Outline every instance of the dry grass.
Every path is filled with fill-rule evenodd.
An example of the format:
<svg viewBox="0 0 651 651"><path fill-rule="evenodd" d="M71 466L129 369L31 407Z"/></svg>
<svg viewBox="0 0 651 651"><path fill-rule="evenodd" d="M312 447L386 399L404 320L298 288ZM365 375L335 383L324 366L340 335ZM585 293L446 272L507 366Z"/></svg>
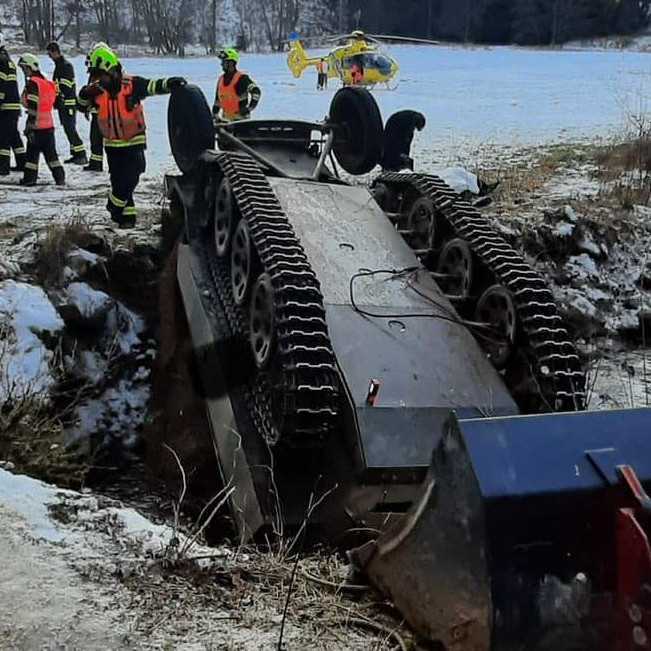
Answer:
<svg viewBox="0 0 651 651"><path fill-rule="evenodd" d="M365 649L377 651L414 648L411 634L405 629L399 616L378 594L370 590L350 590L342 577L345 567L334 555L325 551L302 557L295 567L295 557L282 560L276 555L246 548L235 556L204 556L186 559L183 563L163 564L144 563L124 580L132 597L134 607L141 613L136 627L138 632L150 632L167 640L174 649L173 631L165 630L172 621L177 632L185 622L192 622L193 634L208 638L214 636L215 622L219 621L220 634L213 640L214 648L245 648L236 641L245 631L249 639L246 648L254 648L252 635L260 636L256 648L277 648L287 594L291 590L292 598L288 603L282 649ZM208 622L203 619L204 612L211 618Z"/></svg>
<svg viewBox="0 0 651 651"><path fill-rule="evenodd" d="M9 327L0 323L0 411L0 459L12 463L17 472L27 474L64 487L80 488L90 468L88 457L64 444L64 419L76 405L81 391L72 396L65 396L66 407L54 409L49 397L32 385L19 384L11 380L7 367L7 360L14 335Z"/></svg>
<svg viewBox="0 0 651 651"><path fill-rule="evenodd" d="M605 173L618 174L622 172L635 170L645 172L651 171L651 134L645 134L632 140L603 147L598 150L595 155L595 161Z"/></svg>
<svg viewBox="0 0 651 651"><path fill-rule="evenodd" d="M83 247L88 241L91 232L89 225L85 219L79 216L63 224L56 224L47 228L45 235L40 241L36 256L36 274L40 284L45 287L54 287L61 286L64 280L63 273L68 253L77 246Z"/></svg>
<svg viewBox="0 0 651 651"><path fill-rule="evenodd" d="M489 184L499 180L499 184L493 195L496 201L512 205L516 205L522 203L528 195L539 191L560 169L589 162L592 148L585 145L554 145L539 151L531 152L518 162L489 169L474 170L478 176Z"/></svg>
<svg viewBox="0 0 651 651"><path fill-rule="evenodd" d="M612 198L616 206L629 211L636 205L648 205L651 198L651 132L646 132L625 142L616 143L599 149L595 155L595 161L598 167L596 178L604 184L603 192L604 198Z"/></svg>
<svg viewBox="0 0 651 651"><path fill-rule="evenodd" d="M193 523L180 517L187 492L187 474L176 452L166 447L176 462L181 481L180 492L173 505L172 543L162 550L158 561L140 566L127 582L139 604L169 601L169 589L174 593L176 607L175 616L196 621L207 606L222 619L230 620L229 627L260 632L259 648L305 648L318 649L347 648L372 649L378 651L408 648L404 640L412 636L405 630L397 613L376 593L366 586L352 585L346 579L347 568L335 550L325 549L304 553L303 544L306 529L315 509L329 497L329 492L311 496L302 525L291 537L283 528L282 505L276 492L276 517L270 539L264 547L238 546L226 557L202 546L205 528L225 504L234 489L228 483L209 501ZM241 648L220 642L214 648ZM152 625L141 621L146 630Z"/></svg>

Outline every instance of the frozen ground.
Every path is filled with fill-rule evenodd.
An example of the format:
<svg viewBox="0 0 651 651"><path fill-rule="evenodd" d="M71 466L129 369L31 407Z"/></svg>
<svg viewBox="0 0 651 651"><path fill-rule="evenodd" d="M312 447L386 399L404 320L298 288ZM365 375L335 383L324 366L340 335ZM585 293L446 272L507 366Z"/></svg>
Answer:
<svg viewBox="0 0 651 651"><path fill-rule="evenodd" d="M25 476L15 475L0 468L0 586L0 632L2 649L186 649L254 650L277 648L291 564L272 555L249 553L242 549L202 547L169 526L155 524L131 508L87 492L64 491ZM379 635L367 633L358 621L372 615L372 604L346 600L307 580L304 571L341 583L346 568L334 560L303 559L294 587L295 597L289 608L283 638L287 649L389 650L395 646L387 632L401 627L396 623Z"/></svg>
<svg viewBox="0 0 651 651"><path fill-rule="evenodd" d="M0 572L0 648L194 648L256 649L276 646L288 575L287 566L266 557L259 571L250 558L218 560L199 576L161 570L160 555L171 536L133 513L74 492L58 498L56 490L0 471L0 555L4 560ZM607 136L621 123L624 108L645 94L647 56L628 52L541 52L503 48L483 49L395 47L403 68L399 90L375 92L385 117L402 107L422 110L428 118L428 129L416 138L417 167L427 170L457 161L470 167L483 162L520 161L519 149ZM35 247L36 231L77 214L101 233L108 222L104 208L108 174L93 175L68 167L68 187L55 189L46 169L42 169L39 188L20 189L17 174L0 183L0 276L21 277L16 264L28 260ZM389 648L396 645L360 635L347 618L373 610L336 601L301 577L288 621L287 648ZM280 55L247 55L243 65L263 86L263 101L257 116L322 118L335 88L324 94L313 89L314 76L292 80ZM649 400L648 384L642 377L651 363L643 354L614 349L593 365L592 407L641 406ZM150 137L149 168L135 198L144 214L131 238L155 238L159 223L163 171L174 170L166 135L166 98L153 98L146 101ZM599 188L585 171L572 168L563 172L511 210L526 222L540 220L543 207L594 196ZM211 98L217 71L215 59L125 59L128 71L150 77L181 74L201 85ZM111 388L79 415L92 427L106 418L105 406L113 408L110 419L135 421L147 396L118 387L115 391L131 398L116 409ZM103 360L92 351L83 351L84 369L101 374ZM339 582L342 566L331 559L325 577ZM91 308L88 290L83 296L73 292L82 313ZM66 156L67 147L58 131L59 153ZM83 79L83 61L76 58L78 78ZM80 117L81 130L87 141L87 123ZM55 504L56 519L46 505ZM134 534L133 523L145 536Z"/></svg>
<svg viewBox="0 0 651 651"><path fill-rule="evenodd" d="M487 160L506 157L523 147L607 137L624 124L624 115L645 106L649 91L649 58L643 53L623 51L539 51L504 47L482 48L396 46L390 50L400 62L399 87L394 91L374 91L385 119L396 110L411 108L425 113L428 123L425 131L417 135L414 147L417 167L426 170L457 162L471 168ZM48 171L42 165L40 181L49 186L26 191L16 187L17 175L0 182L0 220L29 217L42 224L54 217L66 217L80 212L89 219L104 219L106 175L88 175L68 166L68 181L71 188L63 192L52 186ZM262 87L263 97L255 116L323 119L338 84L332 82L328 92L316 92L314 75L309 72L296 81L287 70L284 54L243 56L242 65ZM155 207L161 195L160 173L176 170L167 141L166 96L145 100L149 136L148 169L136 197L140 205ZM203 89L211 104L219 68L215 58L124 58L125 70L148 77L182 75ZM79 83L86 79L83 57L73 58ZM69 153L61 128L57 130L58 151L62 157ZM84 140L88 143L88 124L80 114L77 121ZM49 75L53 64L43 55L43 67Z"/></svg>
<svg viewBox="0 0 651 651"><path fill-rule="evenodd" d="M394 111L409 108L424 112L428 121L426 131L418 137L417 150L422 165L460 160L468 164L475 157L495 146L518 147L607 135L622 122L623 111L649 95L649 58L643 53L623 51L540 51L505 47L481 48L397 46L390 49L401 65L398 88L394 91L376 90L375 94L385 119ZM284 54L244 54L241 66L253 76L262 88L262 102L255 116L323 119L338 84L332 82L328 93L315 91L315 75L308 71L301 79L295 80L287 69ZM129 73L152 77L180 75L201 86L211 103L220 66L215 58L136 58L122 60ZM166 132L166 98L151 98L146 101L150 146L148 157L150 173L166 169L170 163ZM77 80L85 80L83 57L75 57ZM45 70L49 74L52 63L43 56ZM59 151L64 150L62 137L59 133ZM87 123L80 118L85 138Z"/></svg>

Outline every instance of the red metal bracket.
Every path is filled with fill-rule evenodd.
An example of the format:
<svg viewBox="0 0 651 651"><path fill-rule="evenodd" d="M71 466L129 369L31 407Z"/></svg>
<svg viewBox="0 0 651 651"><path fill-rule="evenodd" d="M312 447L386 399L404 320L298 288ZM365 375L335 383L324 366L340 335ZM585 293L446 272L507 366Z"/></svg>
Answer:
<svg viewBox="0 0 651 651"><path fill-rule="evenodd" d="M651 501L641 484L633 468L627 465L616 466L617 472L638 504L637 508L619 508L616 517L616 546L617 578L615 640L615 651L641 651L645 649L651 650L651 601L649 592L651 587L651 548L647 531L637 516L642 512L649 513Z"/></svg>

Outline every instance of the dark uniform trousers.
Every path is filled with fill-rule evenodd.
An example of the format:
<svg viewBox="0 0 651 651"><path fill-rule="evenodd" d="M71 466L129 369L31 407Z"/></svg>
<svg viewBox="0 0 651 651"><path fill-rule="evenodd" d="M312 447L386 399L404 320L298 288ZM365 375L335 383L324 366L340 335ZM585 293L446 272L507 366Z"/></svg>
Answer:
<svg viewBox="0 0 651 651"><path fill-rule="evenodd" d="M64 107L58 109L59 120L64 130L66 137L70 144L70 151L72 157L82 156L85 152L85 148L76 128L76 110L73 108L68 108Z"/></svg>
<svg viewBox="0 0 651 651"><path fill-rule="evenodd" d="M91 114L90 133L90 147L91 151L90 162L90 168L94 170L101 171L103 168L103 137L99 127L98 116L94 113Z"/></svg>
<svg viewBox="0 0 651 651"><path fill-rule="evenodd" d="M18 130L19 111L0 111L0 175L7 175L10 171L10 158L12 148L16 161L16 168L22 172L24 167L26 150L23 143Z"/></svg>
<svg viewBox="0 0 651 651"><path fill-rule="evenodd" d="M113 221L122 224L135 223L136 210L133 198L133 192L138 184L140 175L145 171L146 166L144 149L140 147L106 147L106 153L111 185L107 207Z"/></svg>
<svg viewBox="0 0 651 651"><path fill-rule="evenodd" d="M62 165L58 158L55 141L54 129L32 130L28 137L24 177L24 181L30 183L36 181L38 174L39 160L40 154L43 154L46 162L57 184L63 184L65 180L65 173Z"/></svg>

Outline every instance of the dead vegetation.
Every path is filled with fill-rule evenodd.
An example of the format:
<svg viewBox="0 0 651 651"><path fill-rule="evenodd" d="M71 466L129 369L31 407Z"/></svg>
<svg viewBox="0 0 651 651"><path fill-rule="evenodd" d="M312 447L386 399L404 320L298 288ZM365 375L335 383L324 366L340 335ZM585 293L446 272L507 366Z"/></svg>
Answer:
<svg viewBox="0 0 651 651"><path fill-rule="evenodd" d="M413 648L410 634L405 628L399 615L388 602L366 586L351 584L345 578L346 566L329 550L284 559L256 548L239 548L235 554L202 553L175 563L145 562L123 574L122 582L130 590L131 607L141 613L136 629L169 640L170 649L180 640L168 639L191 621L194 633L219 649L263 648L294 649L360 649L388 650ZM248 632L248 645L236 642Z"/></svg>
<svg viewBox="0 0 651 651"><path fill-rule="evenodd" d="M651 170L651 131L641 134L625 142L616 143L599 149L595 155L595 161L598 167L596 176L604 185L604 195L612 197L623 210L631 210L636 205L648 205L651 198L651 178L649 174Z"/></svg>
<svg viewBox="0 0 651 651"><path fill-rule="evenodd" d="M92 251L99 248L104 249L108 246L101 236L94 232L88 220L82 215L78 214L64 223L55 223L45 229L45 233L40 236L37 245L34 262L35 266L35 275L39 284L45 288L54 288L61 287L65 281L64 272L68 255L75 247Z"/></svg>
<svg viewBox="0 0 651 651"><path fill-rule="evenodd" d="M183 622L192 621L195 632L198 625L203 641L211 640L207 648L233 649L250 648L370 649L380 651L414 648L409 631L403 626L402 619L389 603L367 585L355 583L349 576L349 568L336 550L324 548L304 550L306 531L313 513L330 494L312 495L308 503L303 523L294 531L288 532L282 524L282 506L276 493L277 518L264 545L257 546L239 545L215 548L205 547L205 531L217 514L223 511L234 488L227 484L217 491L193 520L188 519L184 509L188 494L188 475L176 451L164 445L175 461L180 477L179 495L172 500L171 539L156 558L140 562L121 572L123 582L129 589L134 609L141 613L137 626L138 632L154 632L166 638L174 633L166 631L164 622L174 619L174 632L183 628ZM246 644L238 643L245 631L249 634ZM220 632L215 632L215 622L229 622L219 626ZM170 648L174 648L175 640L169 640ZM209 621L203 620L209 612Z"/></svg>
<svg viewBox="0 0 651 651"><path fill-rule="evenodd" d="M5 371L0 378L0 392L2 396L2 402L0 406L0 456L5 466L21 474L26 474L63 487L79 488L84 482L90 467L89 458L73 447L65 445L63 419L68 410L57 410L52 408L50 399L30 386L16 386L11 383ZM3 360L9 340L5 329L0 326L0 368L4 369Z"/></svg>
<svg viewBox="0 0 651 651"><path fill-rule="evenodd" d="M591 152L591 147L581 144L574 145L554 145L541 150L530 150L524 151L521 158L516 162L475 170L476 175L487 183L500 182L493 196L495 200L507 206L516 206L526 201L528 196L541 190L561 169L584 164L590 160Z"/></svg>

